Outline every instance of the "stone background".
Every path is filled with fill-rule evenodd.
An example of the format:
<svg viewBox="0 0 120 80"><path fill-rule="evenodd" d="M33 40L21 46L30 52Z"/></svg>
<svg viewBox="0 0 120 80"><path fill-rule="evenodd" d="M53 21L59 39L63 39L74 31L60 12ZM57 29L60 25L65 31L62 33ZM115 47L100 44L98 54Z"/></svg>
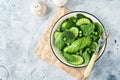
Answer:
<svg viewBox="0 0 120 80"><path fill-rule="evenodd" d="M31 12L30 8L32 3L35 0L0 0L0 80L75 80L75 79L64 71L40 59L36 57L33 51L33 49L37 42L40 37L47 27L52 17L55 13L57 9L51 0L46 0L46 4L48 5L48 10L46 15L41 17L39 16L34 16ZM108 42L107 47L104 53L101 58L97 61L92 72L90 76L87 80L120 80L120 28L120 1L118 0L68 0L68 2L66 5L66 7L72 10L76 10L85 11L91 13L99 18L104 25L106 30L110 33L110 36Z"/></svg>

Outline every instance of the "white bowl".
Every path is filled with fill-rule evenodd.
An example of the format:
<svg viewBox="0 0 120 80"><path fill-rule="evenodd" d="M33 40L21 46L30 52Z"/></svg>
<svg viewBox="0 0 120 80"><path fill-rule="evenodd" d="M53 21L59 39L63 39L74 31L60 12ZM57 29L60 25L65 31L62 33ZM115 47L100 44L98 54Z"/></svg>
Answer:
<svg viewBox="0 0 120 80"><path fill-rule="evenodd" d="M57 28L59 24L60 24L66 19L76 15L76 14L80 13L88 17L94 22L98 22L102 27L105 33L105 30L102 24L98 18L91 14L87 12L81 11L72 11L74 12L70 12L64 15L58 19L56 23L55 23L51 32L50 38L50 42L51 48L54 54L57 58L57 59L66 65L72 67L81 67L86 66L82 64L82 65L75 66L75 65L70 64L66 61L62 55L60 55L59 50L54 46L53 41L53 35ZM99 54L97 59L96 60L102 55L104 51L106 46L107 41L105 38L105 42L103 46L99 51Z"/></svg>

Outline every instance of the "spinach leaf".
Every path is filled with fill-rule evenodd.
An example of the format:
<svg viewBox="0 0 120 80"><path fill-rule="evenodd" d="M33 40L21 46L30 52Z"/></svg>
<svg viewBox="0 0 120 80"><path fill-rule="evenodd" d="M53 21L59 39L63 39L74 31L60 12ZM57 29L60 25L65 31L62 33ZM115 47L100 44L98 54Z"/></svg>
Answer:
<svg viewBox="0 0 120 80"><path fill-rule="evenodd" d="M83 55L83 49L79 51L79 55Z"/></svg>
<svg viewBox="0 0 120 80"><path fill-rule="evenodd" d="M89 46L91 50L92 51L96 51L96 50L98 46L97 42L92 42L90 46Z"/></svg>
<svg viewBox="0 0 120 80"><path fill-rule="evenodd" d="M76 23L77 26L86 25L86 24L90 24L92 22L87 18L80 18L82 19L78 19Z"/></svg>
<svg viewBox="0 0 120 80"><path fill-rule="evenodd" d="M77 52L79 49L79 44L80 46L79 40L77 40L73 42L70 46L66 46L64 49L64 52L73 53Z"/></svg>
<svg viewBox="0 0 120 80"><path fill-rule="evenodd" d="M74 17L70 17L70 20L74 22L76 22L76 17L72 16Z"/></svg>
<svg viewBox="0 0 120 80"><path fill-rule="evenodd" d="M75 35L70 31L64 31L63 33L63 37L66 38L66 41L64 42L68 43L72 43L75 39Z"/></svg>
<svg viewBox="0 0 120 80"><path fill-rule="evenodd" d="M71 27L69 31L70 31L74 34L75 38L77 38L79 31L80 30L76 27Z"/></svg>
<svg viewBox="0 0 120 80"><path fill-rule="evenodd" d="M92 40L90 37L83 37L81 38L80 38L74 41L71 45L64 48L64 52L73 53L78 52L78 50L80 50L87 46L89 46L91 44Z"/></svg>
<svg viewBox="0 0 120 80"><path fill-rule="evenodd" d="M81 41L81 45L79 47L80 50L90 45L92 41L92 40L88 35L87 37L83 37L83 39Z"/></svg>
<svg viewBox="0 0 120 80"><path fill-rule="evenodd" d="M94 40L92 41L98 41L99 37L96 35L92 34L88 35Z"/></svg>
<svg viewBox="0 0 120 80"><path fill-rule="evenodd" d="M77 14L76 17L77 15L77 19L86 18L86 16L82 14Z"/></svg>
<svg viewBox="0 0 120 80"><path fill-rule="evenodd" d="M72 62L76 60L77 59L73 56L70 56L72 55L68 53L64 53L64 57L67 61L71 61Z"/></svg>
<svg viewBox="0 0 120 80"><path fill-rule="evenodd" d="M67 61L69 63L73 65L79 65L83 63L84 61L82 56L76 55L75 54L71 55L67 53L64 53L64 57Z"/></svg>
<svg viewBox="0 0 120 80"><path fill-rule="evenodd" d="M84 37L85 36L89 35L93 32L95 28L94 24L91 23L86 25L81 25L80 27L83 32Z"/></svg>
<svg viewBox="0 0 120 80"><path fill-rule="evenodd" d="M90 56L88 52L86 50L83 54L84 60L85 60L83 64L86 66L87 66L90 60Z"/></svg>
<svg viewBox="0 0 120 80"><path fill-rule="evenodd" d="M62 23L61 28L62 31L66 31L65 30L70 28L71 27L69 23L69 22L66 21Z"/></svg>
<svg viewBox="0 0 120 80"><path fill-rule="evenodd" d="M91 23L93 22L90 18L85 16L86 15L80 14L75 15L77 16L77 19L85 18L89 19Z"/></svg>
<svg viewBox="0 0 120 80"><path fill-rule="evenodd" d="M95 22L94 25L95 23L95 29L98 33L98 37L100 38L103 33L103 29L101 25L99 23Z"/></svg>
<svg viewBox="0 0 120 80"><path fill-rule="evenodd" d="M75 26L75 19L76 18L73 17L69 18L65 21L62 23L61 30L64 31L67 29L72 28L70 27Z"/></svg>
<svg viewBox="0 0 120 80"><path fill-rule="evenodd" d="M54 39L55 40L58 36L60 34L62 33L58 31L57 31L56 32L55 31L53 35Z"/></svg>
<svg viewBox="0 0 120 80"><path fill-rule="evenodd" d="M65 44L64 40L63 42L63 37L62 33L59 33L55 40L55 43L54 43L56 47L60 50L62 50L64 48Z"/></svg>

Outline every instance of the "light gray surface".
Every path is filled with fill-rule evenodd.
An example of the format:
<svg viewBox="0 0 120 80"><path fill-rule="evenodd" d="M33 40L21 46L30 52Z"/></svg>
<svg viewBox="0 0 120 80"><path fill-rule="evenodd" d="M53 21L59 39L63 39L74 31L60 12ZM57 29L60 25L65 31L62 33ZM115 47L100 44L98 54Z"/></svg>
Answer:
<svg viewBox="0 0 120 80"><path fill-rule="evenodd" d="M50 1L46 0L47 2L48 7L49 7L46 15L42 17L32 15L30 9L31 4L35 0L0 0L0 80L75 80L75 79L60 69L44 61L39 59L34 55L33 50L34 47L37 42L37 41L47 27L47 26L50 21L50 20L55 13L57 9L57 7ZM120 80L120 45L120 31L119 27L120 21L120 4L119 0L68 0L66 7L72 10L79 10L86 11L93 14L99 18L104 25L106 29L110 34L110 36L108 42L107 47L102 57L96 63L92 72L90 76L87 80Z"/></svg>

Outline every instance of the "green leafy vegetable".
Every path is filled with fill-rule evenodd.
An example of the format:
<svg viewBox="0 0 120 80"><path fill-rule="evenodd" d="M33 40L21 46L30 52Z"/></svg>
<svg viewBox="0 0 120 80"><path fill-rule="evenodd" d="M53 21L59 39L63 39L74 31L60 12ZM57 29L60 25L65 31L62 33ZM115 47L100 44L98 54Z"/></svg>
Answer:
<svg viewBox="0 0 120 80"><path fill-rule="evenodd" d="M64 31L63 33L63 37L66 38L66 43L72 43L75 39L75 38L74 34L70 31Z"/></svg>
<svg viewBox="0 0 120 80"><path fill-rule="evenodd" d="M92 41L90 37L82 37L82 38L75 40L71 45L64 48L64 52L73 53L77 52L79 50L83 49L85 47L90 45Z"/></svg>
<svg viewBox="0 0 120 80"><path fill-rule="evenodd" d="M77 19L86 18L86 16L82 14L77 14L76 17L77 15Z"/></svg>
<svg viewBox="0 0 120 80"><path fill-rule="evenodd" d="M88 24L92 22L88 19L86 18L82 18L78 20L77 19L76 25L79 26L83 24Z"/></svg>
<svg viewBox="0 0 120 80"><path fill-rule="evenodd" d="M84 37L85 36L89 35L93 32L95 28L94 24L90 23L92 24L82 25L80 27L83 32Z"/></svg>
<svg viewBox="0 0 120 80"><path fill-rule="evenodd" d="M83 63L84 61L83 57L81 56L73 54L75 55L73 55L67 54L69 53L64 53L64 56L68 63L72 64L73 65L79 65Z"/></svg>
<svg viewBox="0 0 120 80"><path fill-rule="evenodd" d="M70 21L75 22L76 22L76 17L72 16L74 17L70 17Z"/></svg>
<svg viewBox="0 0 120 80"><path fill-rule="evenodd" d="M72 62L76 60L76 58L72 56L70 56L72 55L68 53L64 53L64 56L66 60Z"/></svg>
<svg viewBox="0 0 120 80"><path fill-rule="evenodd" d="M76 39L77 38L79 31L80 30L76 27L71 27L70 30L74 35Z"/></svg>
<svg viewBox="0 0 120 80"><path fill-rule="evenodd" d="M72 26L68 23L70 22L63 22L61 28L62 31L66 30L64 29L68 29Z"/></svg>
<svg viewBox="0 0 120 80"><path fill-rule="evenodd" d="M77 22L75 20L77 19L74 17L70 17L72 18L69 18L62 23L61 30L64 31L67 29L72 28L70 27L75 26L75 23L73 22Z"/></svg>
<svg viewBox="0 0 120 80"><path fill-rule="evenodd" d="M99 39L100 37L103 33L103 29L101 25L99 23L95 22L94 25L95 23L95 29L98 33Z"/></svg>
<svg viewBox="0 0 120 80"><path fill-rule="evenodd" d="M56 37L55 42L56 43L54 43L56 47L60 50L62 50L64 47L65 46L65 42L63 41L63 37L62 33L58 33L60 34Z"/></svg>
<svg viewBox="0 0 120 80"><path fill-rule="evenodd" d="M89 46L91 50L92 51L96 51L96 50L98 46L99 45L95 42L92 42L90 46Z"/></svg>
<svg viewBox="0 0 120 80"><path fill-rule="evenodd" d="M57 31L53 33L55 34L53 35L54 37L55 40L57 38L59 34L60 34L62 33Z"/></svg>
<svg viewBox="0 0 120 80"><path fill-rule="evenodd" d="M83 56L81 55L83 55L83 51L81 49L79 52L79 55Z"/></svg>
<svg viewBox="0 0 120 80"><path fill-rule="evenodd" d="M99 39L99 37L93 34L88 35L94 40L92 41L95 41Z"/></svg>
<svg viewBox="0 0 120 80"><path fill-rule="evenodd" d="M83 54L84 60L85 60L83 64L86 66L87 66L90 60L90 56L88 52L86 50Z"/></svg>
<svg viewBox="0 0 120 80"><path fill-rule="evenodd" d="M81 37L84 39L81 41L80 50L90 45L92 41L92 39L88 36L86 37Z"/></svg>
<svg viewBox="0 0 120 80"><path fill-rule="evenodd" d="M58 25L56 31L60 32L61 31L60 27L61 29L61 25Z"/></svg>

